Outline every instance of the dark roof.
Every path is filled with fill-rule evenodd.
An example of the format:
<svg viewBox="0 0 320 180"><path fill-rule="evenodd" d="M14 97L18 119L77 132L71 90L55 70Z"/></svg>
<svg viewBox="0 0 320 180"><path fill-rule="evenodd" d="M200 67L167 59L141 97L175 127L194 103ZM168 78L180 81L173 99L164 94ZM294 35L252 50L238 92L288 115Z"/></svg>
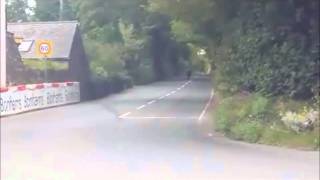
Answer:
<svg viewBox="0 0 320 180"><path fill-rule="evenodd" d="M33 42L30 50L26 52L20 52L23 59L27 59L38 58L35 51L35 40L52 40L54 44L53 51L52 59L70 59L70 54L73 42L74 37L78 26L78 21L56 21L54 22L36 22L14 23L8 23L8 31L13 33L16 36L22 37L25 40L32 40Z"/></svg>

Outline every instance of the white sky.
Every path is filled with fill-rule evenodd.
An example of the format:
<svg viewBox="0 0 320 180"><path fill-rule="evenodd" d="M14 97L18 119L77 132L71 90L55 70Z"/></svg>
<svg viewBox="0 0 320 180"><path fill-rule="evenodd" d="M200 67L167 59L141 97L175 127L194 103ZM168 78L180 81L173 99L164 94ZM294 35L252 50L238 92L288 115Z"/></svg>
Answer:
<svg viewBox="0 0 320 180"><path fill-rule="evenodd" d="M31 7L35 7L36 5L36 4L35 0L28 0L28 5Z"/></svg>

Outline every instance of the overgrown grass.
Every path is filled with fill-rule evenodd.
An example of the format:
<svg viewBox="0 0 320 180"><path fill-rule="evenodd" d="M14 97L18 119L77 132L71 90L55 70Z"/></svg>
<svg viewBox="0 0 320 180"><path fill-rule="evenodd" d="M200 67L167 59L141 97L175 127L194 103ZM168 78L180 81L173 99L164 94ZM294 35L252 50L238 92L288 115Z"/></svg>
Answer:
<svg viewBox="0 0 320 180"><path fill-rule="evenodd" d="M24 58L23 63L27 68L34 70L38 70L43 71L46 69L59 71L60 70L68 70L68 62L62 62L49 60L47 61L36 59L25 59Z"/></svg>
<svg viewBox="0 0 320 180"><path fill-rule="evenodd" d="M304 149L311 150L319 150L320 146L319 141L319 129L314 131L300 134L298 134L288 130L285 130L285 128L265 128L264 132L262 137L260 138L259 143L266 144L282 146L286 147Z"/></svg>
<svg viewBox="0 0 320 180"><path fill-rule="evenodd" d="M233 126L232 125L230 133L231 137L232 137L239 140L243 140L248 142L253 143L257 142L261 137L263 133L263 129L264 131L262 124L258 122L254 122L253 121L249 122L245 122L237 123Z"/></svg>
<svg viewBox="0 0 320 180"><path fill-rule="evenodd" d="M319 127L316 127L313 131L309 131L302 133L297 133L287 128L280 120L279 111L289 109L302 107L309 102L282 101L278 99L269 99L258 94L244 95L242 93L220 100L219 104L215 109L213 114L215 129L220 132L224 133L226 136L236 140L241 140L252 143L257 143L282 146L287 147L303 149L319 149Z"/></svg>

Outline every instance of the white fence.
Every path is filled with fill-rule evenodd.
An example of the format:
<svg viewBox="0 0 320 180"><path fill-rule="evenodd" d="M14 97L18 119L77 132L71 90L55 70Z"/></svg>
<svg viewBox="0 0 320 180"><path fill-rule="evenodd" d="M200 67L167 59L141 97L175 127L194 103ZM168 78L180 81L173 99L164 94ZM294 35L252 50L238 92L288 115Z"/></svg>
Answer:
<svg viewBox="0 0 320 180"><path fill-rule="evenodd" d="M12 87L6 88L2 88L0 92L0 116L5 116L33 110L41 109L51 107L68 104L80 102L80 84L77 82L65 82L63 83L47 83L41 84L23 85Z"/></svg>

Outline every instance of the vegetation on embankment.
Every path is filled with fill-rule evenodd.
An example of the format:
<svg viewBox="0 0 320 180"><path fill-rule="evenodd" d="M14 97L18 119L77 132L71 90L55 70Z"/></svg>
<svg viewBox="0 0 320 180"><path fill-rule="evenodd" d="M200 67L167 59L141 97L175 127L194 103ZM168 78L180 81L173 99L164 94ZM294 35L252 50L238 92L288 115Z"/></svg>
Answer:
<svg viewBox="0 0 320 180"><path fill-rule="evenodd" d="M50 61L35 59L23 59L22 61L26 68L34 70L45 71L45 69L52 70L60 71L63 70L68 70L69 63L65 61L58 61L50 60Z"/></svg>
<svg viewBox="0 0 320 180"><path fill-rule="evenodd" d="M246 93L238 93L231 96L222 96L221 93L217 93L215 98L217 103L213 112L213 117L215 130L222 133L228 137L236 140L240 140L252 143L257 143L281 146L300 149L313 150L318 150L320 147L320 131L319 110L317 114L315 112L319 106L319 102L309 101L311 102L289 100L285 98L265 97L256 93L252 94Z"/></svg>
<svg viewBox="0 0 320 180"><path fill-rule="evenodd" d="M319 149L319 70L319 2L313 0L309 1L270 1L255 1L245 2L235 1L240 5L230 7L233 11L226 10L223 14L229 15L222 24L224 31L218 31L221 35L217 42L212 43L216 48L211 54L214 84L215 88L220 95L221 101L214 113L215 126L217 130L223 132L229 137L254 143L261 143L285 146L298 148ZM217 0L224 7L222 2Z"/></svg>

